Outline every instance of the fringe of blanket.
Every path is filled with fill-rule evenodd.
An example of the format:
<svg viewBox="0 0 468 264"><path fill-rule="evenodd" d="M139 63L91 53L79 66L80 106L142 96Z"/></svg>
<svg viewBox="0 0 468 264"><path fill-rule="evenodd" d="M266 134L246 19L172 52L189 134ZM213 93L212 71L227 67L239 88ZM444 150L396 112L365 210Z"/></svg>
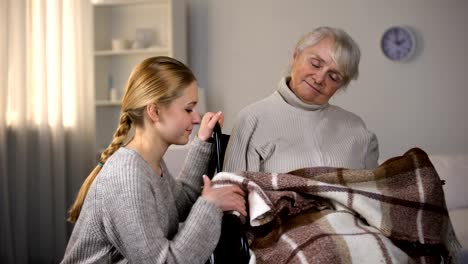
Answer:
<svg viewBox="0 0 468 264"><path fill-rule="evenodd" d="M451 221L448 222L447 231L446 244L448 252L448 256L449 255L447 260L444 260L444 263L453 264L454 264L458 263L459 255L461 251L462 247L457 238L456 237Z"/></svg>

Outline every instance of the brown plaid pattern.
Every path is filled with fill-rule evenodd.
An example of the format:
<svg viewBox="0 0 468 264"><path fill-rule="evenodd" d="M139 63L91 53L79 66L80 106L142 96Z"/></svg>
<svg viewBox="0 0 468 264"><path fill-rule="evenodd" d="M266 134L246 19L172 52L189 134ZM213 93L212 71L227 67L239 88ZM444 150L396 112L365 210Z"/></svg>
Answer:
<svg viewBox="0 0 468 264"><path fill-rule="evenodd" d="M245 225L256 263L449 263L455 262L456 255L460 247L452 228L447 210L440 178L423 149L413 148L403 155L388 160L373 170L361 170L325 167L306 168L283 174L255 172L227 173L223 172L216 175L213 180L215 185L237 184L248 191L249 221Z"/></svg>

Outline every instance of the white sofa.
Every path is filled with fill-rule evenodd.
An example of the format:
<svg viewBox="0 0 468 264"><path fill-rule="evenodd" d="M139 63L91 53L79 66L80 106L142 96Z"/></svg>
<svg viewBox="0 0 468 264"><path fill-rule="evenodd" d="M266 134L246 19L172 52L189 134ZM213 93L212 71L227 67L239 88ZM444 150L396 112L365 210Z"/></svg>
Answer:
<svg viewBox="0 0 468 264"><path fill-rule="evenodd" d="M460 258L460 263L464 263L468 264L468 224L465 222L468 221L468 154L463 155L431 155L429 156L441 179L445 181L444 189L447 206L449 210L449 214L458 239L462 245L463 249ZM183 146L171 146L164 158L167 166L173 175L178 175L188 151L189 145Z"/></svg>
<svg viewBox="0 0 468 264"><path fill-rule="evenodd" d="M188 145L171 145L164 156L164 160L168 169L174 177L178 176L179 173L182 168L186 155L187 155L190 148L190 144L186 144Z"/></svg>
<svg viewBox="0 0 468 264"><path fill-rule="evenodd" d="M460 263L468 263L468 223L467 225L468 218L468 154L462 155L431 155L429 156L441 179L445 180L445 185L443 186L450 217L458 239L463 248L460 257Z"/></svg>

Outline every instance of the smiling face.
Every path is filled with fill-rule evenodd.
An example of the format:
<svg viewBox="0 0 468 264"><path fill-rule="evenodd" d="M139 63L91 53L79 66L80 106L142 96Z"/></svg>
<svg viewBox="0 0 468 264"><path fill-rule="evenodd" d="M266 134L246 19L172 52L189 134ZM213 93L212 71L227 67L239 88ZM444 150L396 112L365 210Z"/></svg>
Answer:
<svg viewBox="0 0 468 264"><path fill-rule="evenodd" d="M332 54L333 42L328 38L324 38L314 45L306 47L300 52L296 50L294 54L291 70L291 78L289 86L294 93L305 103L320 105L327 103L337 90L343 85L344 79L343 75L339 70L337 65L332 58Z"/></svg>
<svg viewBox="0 0 468 264"><path fill-rule="evenodd" d="M172 144L183 145L188 143L190 135L195 125L200 123L200 116L196 108L198 97L198 87L195 81L185 88L181 96L171 102L169 106L160 108L159 117L160 115L159 121L157 125L160 136L168 145Z"/></svg>

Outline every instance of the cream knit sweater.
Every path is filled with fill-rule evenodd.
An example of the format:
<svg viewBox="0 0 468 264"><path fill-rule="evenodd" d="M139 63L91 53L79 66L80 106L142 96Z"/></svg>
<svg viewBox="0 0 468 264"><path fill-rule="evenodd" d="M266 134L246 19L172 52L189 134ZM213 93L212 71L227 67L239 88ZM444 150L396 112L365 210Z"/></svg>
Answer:
<svg viewBox="0 0 468 264"><path fill-rule="evenodd" d="M287 172L301 168L317 166L343 167L356 169L376 167L379 155L377 137L368 130L360 117L337 106L328 104L322 105L313 105L302 102L289 88L287 84L287 78L283 78L278 85L278 90L268 97L250 105L241 110L232 132L225 156L224 171L246 171Z"/></svg>

